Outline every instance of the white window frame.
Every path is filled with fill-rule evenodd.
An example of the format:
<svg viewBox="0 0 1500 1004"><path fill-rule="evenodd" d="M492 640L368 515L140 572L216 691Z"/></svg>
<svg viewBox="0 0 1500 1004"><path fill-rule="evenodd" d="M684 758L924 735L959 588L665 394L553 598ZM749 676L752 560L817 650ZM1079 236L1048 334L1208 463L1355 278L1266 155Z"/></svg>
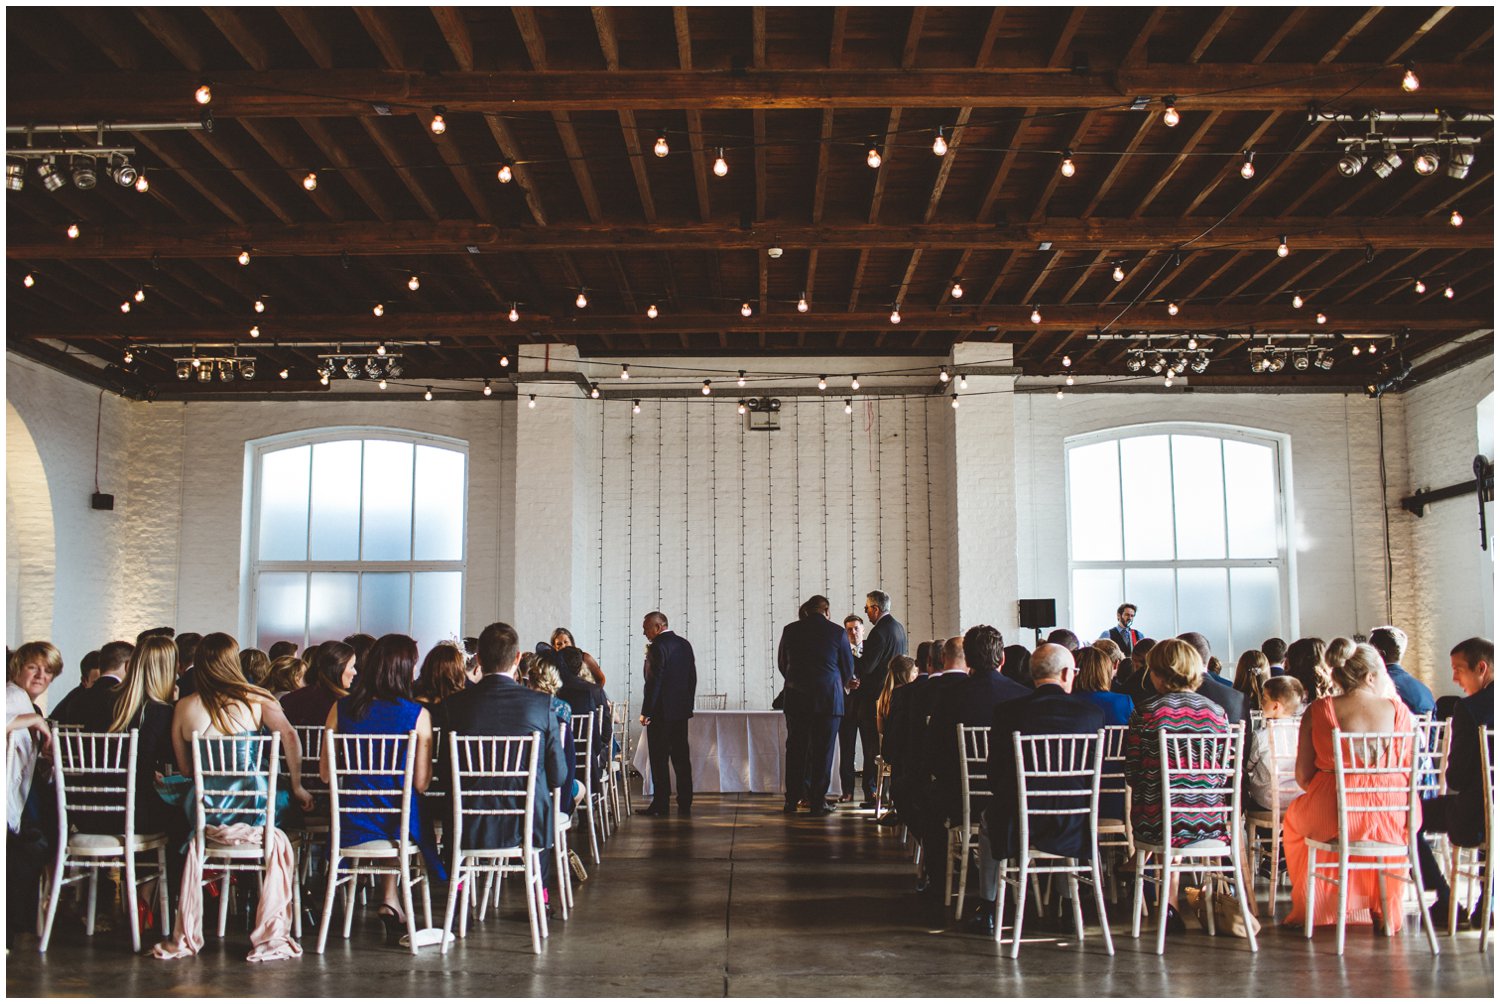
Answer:
<svg viewBox="0 0 1500 1004"><path fill-rule="evenodd" d="M357 616L362 604L363 573L395 572L456 571L460 573L459 625L463 625L467 588L469 452L467 441L418 431L374 426L337 426L282 434L255 440L246 444L247 495L244 516L242 560L242 638L258 640L258 585L260 572L352 572L360 575L356 598ZM266 454L303 446L348 441L383 440L435 447L461 453L464 463L460 537L461 557L455 560L366 561L359 559L337 561L305 559L264 561L258 558L263 460ZM407 622L410 627L414 589L409 589ZM362 484L359 553L363 554ZM303 648L312 643L304 626ZM415 497L416 467L413 463L413 501ZM414 546L415 517L411 529Z"/></svg>
<svg viewBox="0 0 1500 1004"><path fill-rule="evenodd" d="M1258 567L1273 567L1279 570L1281 621L1287 638L1299 637L1296 595L1295 548L1290 545L1290 527L1294 527L1290 436L1272 431L1212 423L1164 422L1111 428L1064 438L1063 456L1065 527L1068 561L1067 583L1070 620L1077 620L1073 581L1075 570L1118 570L1122 572L1134 569L1172 569ZM1078 447L1133 438L1165 435L1183 435L1238 441L1271 448L1276 482L1276 558L1228 559L1228 518L1225 522L1225 559L1125 560L1124 536L1130 531L1122 522L1122 560L1088 561L1074 559L1072 530L1070 450ZM1259 644L1262 639L1246 644L1235 641L1231 577L1225 588L1230 589L1230 604L1226 616L1231 644L1241 651ZM1174 538L1177 518L1174 489L1172 519ZM1121 492L1123 497L1125 471L1120 470ZM1221 660L1229 668L1233 656ZM1172 621L1175 626L1177 611L1172 610Z"/></svg>

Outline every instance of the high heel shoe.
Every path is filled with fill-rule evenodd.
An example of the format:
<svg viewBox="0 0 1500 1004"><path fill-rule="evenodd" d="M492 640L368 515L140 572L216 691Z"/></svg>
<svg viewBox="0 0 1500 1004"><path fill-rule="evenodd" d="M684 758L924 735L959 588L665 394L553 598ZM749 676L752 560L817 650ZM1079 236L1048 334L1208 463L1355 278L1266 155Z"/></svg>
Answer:
<svg viewBox="0 0 1500 1004"><path fill-rule="evenodd" d="M377 915L381 921L384 932L384 937L387 942L396 942L407 933L405 919L397 909L387 904L382 904L378 910Z"/></svg>

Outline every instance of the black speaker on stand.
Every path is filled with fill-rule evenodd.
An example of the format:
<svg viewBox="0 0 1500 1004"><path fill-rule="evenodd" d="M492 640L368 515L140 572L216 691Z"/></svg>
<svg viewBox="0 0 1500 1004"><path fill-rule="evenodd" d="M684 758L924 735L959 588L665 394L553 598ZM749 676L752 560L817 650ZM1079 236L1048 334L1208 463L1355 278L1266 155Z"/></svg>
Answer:
<svg viewBox="0 0 1500 1004"><path fill-rule="evenodd" d="M1036 644L1040 645L1042 638L1042 630L1056 626L1056 614L1055 599L1019 599L1019 622L1021 627L1034 629L1036 633Z"/></svg>

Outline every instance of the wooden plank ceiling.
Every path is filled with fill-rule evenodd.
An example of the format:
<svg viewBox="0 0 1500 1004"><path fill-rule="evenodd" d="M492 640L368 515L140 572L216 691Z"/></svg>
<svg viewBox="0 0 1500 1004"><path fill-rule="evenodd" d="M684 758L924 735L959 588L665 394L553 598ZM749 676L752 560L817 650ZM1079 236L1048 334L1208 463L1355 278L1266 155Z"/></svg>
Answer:
<svg viewBox="0 0 1500 1004"><path fill-rule="evenodd" d="M405 351L407 380L505 376L499 358L531 343L570 343L591 356L715 355L747 365L774 354L944 354L955 341L1006 341L1027 374L1125 374L1128 349L1199 342L1215 352L1198 385L1362 386L1396 347L1412 358L1493 326L1493 151L1488 121L1462 126L1482 139L1467 178L1416 175L1408 162L1388 178L1338 174L1339 137L1364 131L1308 112L1493 111L1491 7L1257 8L120 8L14 8L7 12L8 124L185 122L211 114L213 130L109 131L109 143L132 146L150 184L144 195L112 183L47 192L33 170L7 200L9 345L79 370L127 392L196 393L174 373L185 346L232 343L258 360L259 378L204 392L315 391L318 342L366 352L382 339L432 342ZM1310 333L1338 351L1333 369L1251 374L1251 344L1305 345ZM1423 81L1414 94L1400 87L1407 62ZM1162 120L1168 96L1182 118L1174 129ZM1255 151L1253 179L1240 177L1245 151ZM193 100L202 81L213 89L207 107Z"/></svg>

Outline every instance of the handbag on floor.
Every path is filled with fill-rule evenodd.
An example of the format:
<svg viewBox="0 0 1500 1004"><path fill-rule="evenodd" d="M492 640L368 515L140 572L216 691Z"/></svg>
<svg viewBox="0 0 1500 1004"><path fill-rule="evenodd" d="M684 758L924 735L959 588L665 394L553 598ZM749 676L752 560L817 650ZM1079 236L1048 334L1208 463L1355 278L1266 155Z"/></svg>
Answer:
<svg viewBox="0 0 1500 1004"><path fill-rule="evenodd" d="M1245 919L1240 910L1238 900L1228 880L1221 874L1210 874L1205 877L1205 885L1200 889L1187 887L1183 893L1187 906L1198 923L1204 930L1208 930L1207 910L1212 908L1215 932L1241 938L1247 938ZM1252 915L1249 919L1254 934L1260 934L1261 923Z"/></svg>

